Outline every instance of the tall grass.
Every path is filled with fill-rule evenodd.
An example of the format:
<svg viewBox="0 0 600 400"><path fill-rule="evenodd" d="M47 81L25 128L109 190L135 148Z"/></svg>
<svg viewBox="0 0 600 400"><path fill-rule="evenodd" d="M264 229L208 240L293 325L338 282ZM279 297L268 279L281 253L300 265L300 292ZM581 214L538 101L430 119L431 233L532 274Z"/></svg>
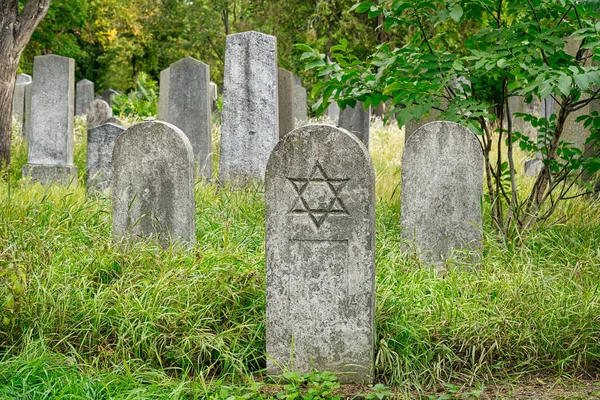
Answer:
<svg viewBox="0 0 600 400"><path fill-rule="evenodd" d="M0 318L10 316L10 324L0 326L0 395L11 398L41 398L40 392L73 398L190 398L208 396L220 381L243 386L254 380L262 380L265 363L265 279L263 194L258 191L231 191L200 182L195 188L197 241L192 250L181 252L146 242L124 250L112 241L110 200L105 197L86 199L83 185L65 188L23 184L18 178L27 153L23 141L15 140L10 179L0 184L0 265L3 271L24 271L26 285L22 293L11 292L10 273L0 276L0 302L13 295L13 305L0 308ZM580 198L564 204L557 215L570 217L567 221L536 227L521 244L501 242L486 226L483 262L479 270L469 271L456 260L442 276L401 251L398 180L403 139L400 129L375 123L372 130L371 151L377 172L377 227L376 366L377 380L404 390L426 390L445 382L471 383L530 374L578 377L600 374L600 204L594 199ZM76 159L82 183L85 164L85 134L80 122L76 143Z"/></svg>

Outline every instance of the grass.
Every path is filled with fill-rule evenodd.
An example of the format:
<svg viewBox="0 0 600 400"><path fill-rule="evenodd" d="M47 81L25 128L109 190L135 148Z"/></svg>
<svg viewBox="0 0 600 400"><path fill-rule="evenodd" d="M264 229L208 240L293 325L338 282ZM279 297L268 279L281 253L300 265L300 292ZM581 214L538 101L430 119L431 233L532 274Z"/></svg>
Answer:
<svg viewBox="0 0 600 400"><path fill-rule="evenodd" d="M262 193L219 190L213 185L198 183L195 190L197 241L192 251L165 250L150 241L124 251L112 242L109 198L86 199L84 186L64 188L21 184L20 171L27 158L24 142L14 140L13 162L7 182L0 183L0 362L0 398L32 399L45 398L96 399L257 398L264 396L262 383L265 364L265 309L264 202ZM446 383L469 386L479 383L505 381L531 375L554 379L598 378L600 371L600 204L592 199L579 198L563 204L552 224L536 227L521 244L499 242L487 226L485 230L485 252L481 269L469 272L456 260L442 276L401 251L399 223L399 173L403 137L399 129L375 123L372 128L371 151L377 172L377 230L376 365L377 381L393 386L399 397L428 392ZM77 121L75 161L83 183L85 167L85 131L81 121Z"/></svg>

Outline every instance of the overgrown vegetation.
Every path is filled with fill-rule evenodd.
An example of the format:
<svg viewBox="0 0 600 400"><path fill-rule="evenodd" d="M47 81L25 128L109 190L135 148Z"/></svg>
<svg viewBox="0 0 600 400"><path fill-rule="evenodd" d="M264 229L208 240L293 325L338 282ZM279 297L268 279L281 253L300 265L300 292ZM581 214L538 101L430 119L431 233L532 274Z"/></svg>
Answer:
<svg viewBox="0 0 600 400"><path fill-rule="evenodd" d="M109 198L86 199L84 186L66 188L30 186L19 183L21 167L26 160L24 144L15 139L9 182L0 182L0 265L3 272L0 281L0 398L115 398L142 399L209 398L213 399L282 398L334 391L321 398L342 395L327 373L288 377L288 381L277 386L265 380L265 282L263 194L255 191L246 192L219 190L214 185L197 183L195 192L197 241L192 251L182 253L147 242L124 251L112 241ZM531 231L525 245L497 242L488 217L485 228L485 253L480 271L468 271L458 262L450 261L447 275L442 276L401 251L398 184L403 137L396 127L374 124L370 148L377 171L377 214L376 381L393 387L399 398L436 389L447 382L453 388L530 375L577 378L597 376L600 372L600 203L584 197L561 205L549 225L539 225ZM82 172L85 166L85 136L77 134L75 162ZM373 400L389 389L382 386L356 389ZM24 280L19 294L13 276ZM519 178L524 190L534 182ZM76 132L84 132L79 121Z"/></svg>

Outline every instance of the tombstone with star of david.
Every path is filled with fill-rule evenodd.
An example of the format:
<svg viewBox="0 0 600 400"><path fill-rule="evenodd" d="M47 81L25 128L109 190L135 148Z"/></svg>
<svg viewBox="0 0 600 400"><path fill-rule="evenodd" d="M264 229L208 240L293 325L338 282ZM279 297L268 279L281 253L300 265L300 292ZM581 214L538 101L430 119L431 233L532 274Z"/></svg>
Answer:
<svg viewBox="0 0 600 400"><path fill-rule="evenodd" d="M372 381L374 369L375 229L375 172L367 149L354 135L343 129L329 125L310 125L296 129L284 137L277 145L269 158L265 181L267 273L266 305L267 367L269 375L278 375L287 370L310 372L313 368L334 372L343 383L368 383Z"/></svg>

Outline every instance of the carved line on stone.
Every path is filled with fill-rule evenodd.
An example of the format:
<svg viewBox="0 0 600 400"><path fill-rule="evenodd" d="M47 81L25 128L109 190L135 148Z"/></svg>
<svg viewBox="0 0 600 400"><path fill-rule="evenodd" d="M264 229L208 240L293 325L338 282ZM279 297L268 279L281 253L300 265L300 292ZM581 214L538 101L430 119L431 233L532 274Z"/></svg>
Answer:
<svg viewBox="0 0 600 400"><path fill-rule="evenodd" d="M348 178L329 178L325 172L319 161L316 161L308 178L301 178L287 177L288 181L291 183L297 194L289 211L290 214L301 215L307 214L313 222L317 229L321 227L328 215L350 215L345 205L340 197L340 193L350 179ZM304 196L307 189L313 182L325 182L330 191L332 196L326 208L311 208Z"/></svg>

